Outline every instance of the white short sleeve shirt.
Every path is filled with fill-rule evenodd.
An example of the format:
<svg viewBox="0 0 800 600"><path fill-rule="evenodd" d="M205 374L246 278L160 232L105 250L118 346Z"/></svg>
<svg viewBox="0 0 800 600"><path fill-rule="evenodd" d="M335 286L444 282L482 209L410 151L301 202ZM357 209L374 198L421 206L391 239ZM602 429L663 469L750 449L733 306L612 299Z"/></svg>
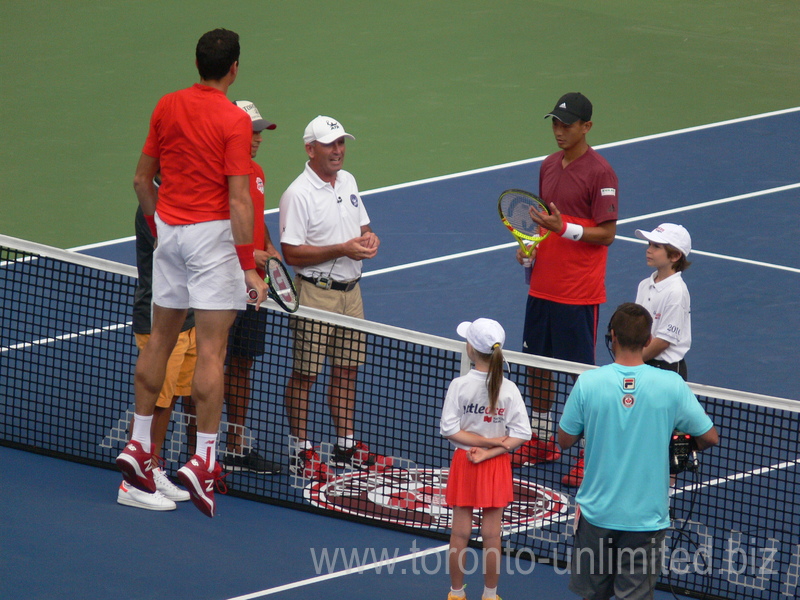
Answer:
<svg viewBox="0 0 800 600"><path fill-rule="evenodd" d="M527 440L532 436L527 410L518 388L514 383L507 379L503 379L498 400L496 414L489 414L489 400L487 384L487 373L472 369L465 375L454 379L449 385L444 404L440 424L440 432L442 436L449 437L461 430L472 432L488 438L499 437L507 435ZM450 441L456 447L468 450L470 447Z"/></svg>
<svg viewBox="0 0 800 600"><path fill-rule="evenodd" d="M370 223L354 177L348 171L340 170L334 186L322 181L306 162L305 169L290 185L281 197L279 207L280 241L284 244L322 246L342 243L361 235L361 227ZM326 276L341 282L357 279L362 273L362 262L343 257L320 264L296 268L294 272L310 277Z"/></svg>
<svg viewBox="0 0 800 600"><path fill-rule="evenodd" d="M639 283L635 302L645 307L653 317L652 336L668 341L670 345L664 352L654 358L671 363L677 362L684 358L691 345L691 320L690 295L680 272L676 273L657 283L655 282L656 272Z"/></svg>

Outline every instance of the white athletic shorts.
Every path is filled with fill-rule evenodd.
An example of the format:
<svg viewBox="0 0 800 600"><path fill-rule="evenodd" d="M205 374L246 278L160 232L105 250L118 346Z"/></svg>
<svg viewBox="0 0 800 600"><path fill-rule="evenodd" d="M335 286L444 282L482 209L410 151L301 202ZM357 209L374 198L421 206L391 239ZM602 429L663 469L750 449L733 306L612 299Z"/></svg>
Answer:
<svg viewBox="0 0 800 600"><path fill-rule="evenodd" d="M187 225L170 226L157 217L158 242L153 258L153 303L165 308L190 308L210 310L242 310L246 308L247 291L243 273L235 249L229 220L219 220Z"/></svg>

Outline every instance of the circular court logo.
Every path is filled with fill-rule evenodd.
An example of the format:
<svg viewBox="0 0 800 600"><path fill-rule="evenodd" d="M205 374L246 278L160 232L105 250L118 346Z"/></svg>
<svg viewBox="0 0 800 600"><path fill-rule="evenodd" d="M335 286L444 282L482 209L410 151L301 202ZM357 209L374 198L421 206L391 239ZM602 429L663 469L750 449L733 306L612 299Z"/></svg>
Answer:
<svg viewBox="0 0 800 600"><path fill-rule="evenodd" d="M304 495L314 506L347 514L392 523L397 525L434 530L447 529L451 526L452 512L446 505L444 496L449 469L394 469L380 472L368 471L353 471L344 473L327 482L314 482L305 487ZM503 512L503 528L520 530L540 527L569 509L569 496L531 482L514 478L513 482L515 500ZM476 514L476 528L479 524L479 515Z"/></svg>

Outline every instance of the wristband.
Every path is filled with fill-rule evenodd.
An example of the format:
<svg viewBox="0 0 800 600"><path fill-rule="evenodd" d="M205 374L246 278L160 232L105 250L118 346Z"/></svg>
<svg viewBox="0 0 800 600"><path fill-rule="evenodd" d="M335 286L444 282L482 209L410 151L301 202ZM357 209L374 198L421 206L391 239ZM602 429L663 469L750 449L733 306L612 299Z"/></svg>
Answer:
<svg viewBox="0 0 800 600"><path fill-rule="evenodd" d="M563 227L559 235L573 241L578 241L582 238L584 231L583 226L577 224L565 222Z"/></svg>
<svg viewBox="0 0 800 600"><path fill-rule="evenodd" d="M255 256L254 258L255 247L253 243L247 244L235 245L236 251L240 265L243 271L254 269L256 269Z"/></svg>
<svg viewBox="0 0 800 600"><path fill-rule="evenodd" d="M144 215L144 218L154 238L157 238L157 227L155 221L155 215Z"/></svg>

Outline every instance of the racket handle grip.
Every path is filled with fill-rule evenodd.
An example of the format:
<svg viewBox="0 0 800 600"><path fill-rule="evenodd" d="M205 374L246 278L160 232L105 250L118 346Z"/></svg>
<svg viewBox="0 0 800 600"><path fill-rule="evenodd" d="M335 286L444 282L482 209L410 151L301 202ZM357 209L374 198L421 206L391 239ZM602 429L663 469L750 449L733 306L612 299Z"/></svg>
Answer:
<svg viewBox="0 0 800 600"><path fill-rule="evenodd" d="M532 271L532 266L533 260L529 257L525 257L522 262L524 269L524 280L527 285L531 284L530 283Z"/></svg>

